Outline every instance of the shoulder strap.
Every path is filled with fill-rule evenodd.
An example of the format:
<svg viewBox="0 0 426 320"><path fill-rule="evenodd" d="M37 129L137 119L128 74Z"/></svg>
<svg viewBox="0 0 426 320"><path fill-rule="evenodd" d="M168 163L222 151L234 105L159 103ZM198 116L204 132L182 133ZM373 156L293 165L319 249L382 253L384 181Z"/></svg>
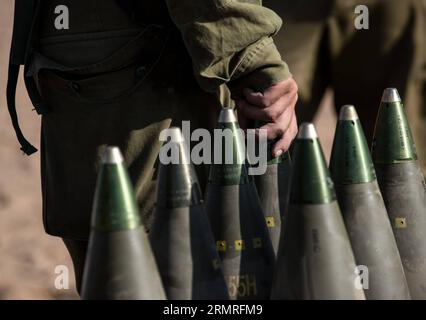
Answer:
<svg viewBox="0 0 426 320"><path fill-rule="evenodd" d="M20 128L16 110L16 90L18 77L20 69L20 65L25 65L28 57L30 41L32 36L32 31L39 6L40 0L15 0L14 22L13 29L9 61L7 88L7 101L8 109L12 124L19 142L21 146L21 150L27 155L31 155L38 150L26 140Z"/></svg>
<svg viewBox="0 0 426 320"><path fill-rule="evenodd" d="M22 132L20 128L16 111L15 98L16 89L20 66L16 65L9 64L8 76L7 87L7 101L8 109L12 124L16 135L21 147L20 149L27 155L31 155L37 151L37 149L27 141Z"/></svg>

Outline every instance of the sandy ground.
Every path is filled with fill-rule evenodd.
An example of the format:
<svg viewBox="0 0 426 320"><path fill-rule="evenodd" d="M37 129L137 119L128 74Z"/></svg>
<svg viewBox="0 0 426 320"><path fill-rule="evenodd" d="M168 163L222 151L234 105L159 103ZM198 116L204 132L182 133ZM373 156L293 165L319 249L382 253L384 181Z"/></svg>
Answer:
<svg viewBox="0 0 426 320"><path fill-rule="evenodd" d="M41 201L39 167L39 153L28 157L22 154L18 146L10 121L6 105L6 87L7 67L13 15L13 0L0 0L0 140L0 293L0 299L73 299L77 298L74 287L72 265L65 248L60 239L46 235L43 229L41 218ZM21 126L25 135L35 146L39 147L40 117L33 111L22 82L20 80L16 98ZM326 155L329 156L331 141L334 129L335 116L331 107L332 102L329 96L321 109L316 122ZM70 285L69 289L55 289L55 282L55 268L61 265L67 266L70 271L69 281Z"/></svg>
<svg viewBox="0 0 426 320"><path fill-rule="evenodd" d="M0 299L51 299L72 298L76 297L71 262L61 240L57 238L48 236L44 233L41 219L41 199L39 169L39 152L29 157L23 155L19 149L7 110L6 101L6 84L7 68L13 16L13 0L1 0L0 5L0 154ZM32 109L22 81L20 81L16 100L22 128L25 135L35 146L39 146L40 119ZM66 265L70 271L70 288L66 290L59 290L55 288L55 268L59 265Z"/></svg>

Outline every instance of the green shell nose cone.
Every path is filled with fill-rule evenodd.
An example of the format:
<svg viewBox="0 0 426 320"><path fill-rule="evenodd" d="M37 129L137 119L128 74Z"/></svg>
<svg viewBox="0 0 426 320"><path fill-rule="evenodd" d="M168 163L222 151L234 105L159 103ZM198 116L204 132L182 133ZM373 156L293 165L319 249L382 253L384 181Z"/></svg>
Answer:
<svg viewBox="0 0 426 320"><path fill-rule="evenodd" d="M412 135L402 103L397 90L393 88L389 88L384 91L376 123L372 148L372 154L374 163L390 164L416 160L417 156Z"/></svg>
<svg viewBox="0 0 426 320"><path fill-rule="evenodd" d="M168 130L169 141L164 143L162 151L160 151L160 158L159 173L157 187L157 202L155 206L167 208L171 208L186 207L202 203L202 198L201 191L195 171L190 161L190 155L189 150L181 132L180 128L173 127ZM172 162L163 164L161 154L163 151L165 152L170 149L172 153Z"/></svg>
<svg viewBox="0 0 426 320"><path fill-rule="evenodd" d="M219 116L217 129L215 129L214 148L214 158L211 166L209 180L210 183L218 185L231 185L246 184L253 180L251 178L248 174L248 170L246 162L246 156L244 138L244 133L240 128L234 111L231 109L223 108Z"/></svg>
<svg viewBox="0 0 426 320"><path fill-rule="evenodd" d="M336 199L334 188L318 138L314 125L310 123L303 123L300 127L298 136L295 142L293 153L293 165L292 186L290 202L294 204L319 204L330 203Z"/></svg>
<svg viewBox="0 0 426 320"><path fill-rule="evenodd" d="M99 230L106 231L127 230L137 228L140 224L139 210L137 206L133 188L124 163L120 150L116 147L107 147L103 156L95 193L92 214L92 228Z"/></svg>
<svg viewBox="0 0 426 320"><path fill-rule="evenodd" d="M375 175L374 166L370 154L367 142L360 122L356 110L354 106L346 105L341 108L335 134L330 163L330 173L335 184L353 184L370 182L375 180Z"/></svg>

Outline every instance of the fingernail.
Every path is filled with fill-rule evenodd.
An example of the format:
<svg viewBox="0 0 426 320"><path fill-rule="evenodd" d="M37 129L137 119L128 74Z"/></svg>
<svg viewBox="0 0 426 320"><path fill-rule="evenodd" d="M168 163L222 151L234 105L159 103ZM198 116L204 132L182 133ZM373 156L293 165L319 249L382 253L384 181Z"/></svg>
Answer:
<svg viewBox="0 0 426 320"><path fill-rule="evenodd" d="M247 97L247 95L258 96L262 96L262 93L257 91L252 90L254 89L249 88L245 88L244 91L244 93Z"/></svg>
<svg viewBox="0 0 426 320"><path fill-rule="evenodd" d="M284 150L279 149L281 150L276 151L275 153L275 157L278 157L282 155L283 151Z"/></svg>

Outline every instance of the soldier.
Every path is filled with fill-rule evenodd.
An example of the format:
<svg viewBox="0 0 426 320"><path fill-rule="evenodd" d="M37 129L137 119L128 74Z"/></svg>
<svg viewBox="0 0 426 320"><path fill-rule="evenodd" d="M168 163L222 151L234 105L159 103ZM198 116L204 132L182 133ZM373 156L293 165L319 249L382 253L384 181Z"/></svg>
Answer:
<svg viewBox="0 0 426 320"><path fill-rule="evenodd" d="M116 145L121 149L134 186L138 203L147 228L153 207L156 173L156 162L160 146L159 133L172 125L180 126L182 120L191 120L191 128L213 128L221 106L229 107L233 104L230 100L231 91L241 112L242 121L249 119L267 121L268 137L272 139L278 138L273 151L276 156L287 150L298 130L294 110L297 97L297 86L276 48L271 37L277 33L282 22L274 12L261 6L261 1L249 0L241 1L209 0L204 1L182 0L151 1L111 0L100 1L44 0L16 0L14 29L12 42L7 93L9 112L22 150L29 155L37 150L25 139L20 129L15 108L15 89L20 64L25 66L25 82L32 102L37 112L42 115L41 162L44 225L46 233L63 238L73 260L79 289L86 251L90 225L90 213L101 149L106 145ZM205 183L204 167L199 167L198 172L201 184Z"/></svg>
<svg viewBox="0 0 426 320"><path fill-rule="evenodd" d="M426 20L426 1L422 0L301 0L297 1L287 0L263 0L264 6L272 8L283 18L285 27L276 36L275 41L280 52L292 68L292 72L299 85L299 99L297 113L299 121L312 121L327 87L334 89L335 106L339 107L348 104L355 104L363 124L367 139L371 143L375 121L383 89L390 87L398 88L405 105L419 151L419 157L423 167L423 172L426 172L426 104ZM368 26L366 19L362 20L364 29L356 29L355 19L368 9Z"/></svg>

